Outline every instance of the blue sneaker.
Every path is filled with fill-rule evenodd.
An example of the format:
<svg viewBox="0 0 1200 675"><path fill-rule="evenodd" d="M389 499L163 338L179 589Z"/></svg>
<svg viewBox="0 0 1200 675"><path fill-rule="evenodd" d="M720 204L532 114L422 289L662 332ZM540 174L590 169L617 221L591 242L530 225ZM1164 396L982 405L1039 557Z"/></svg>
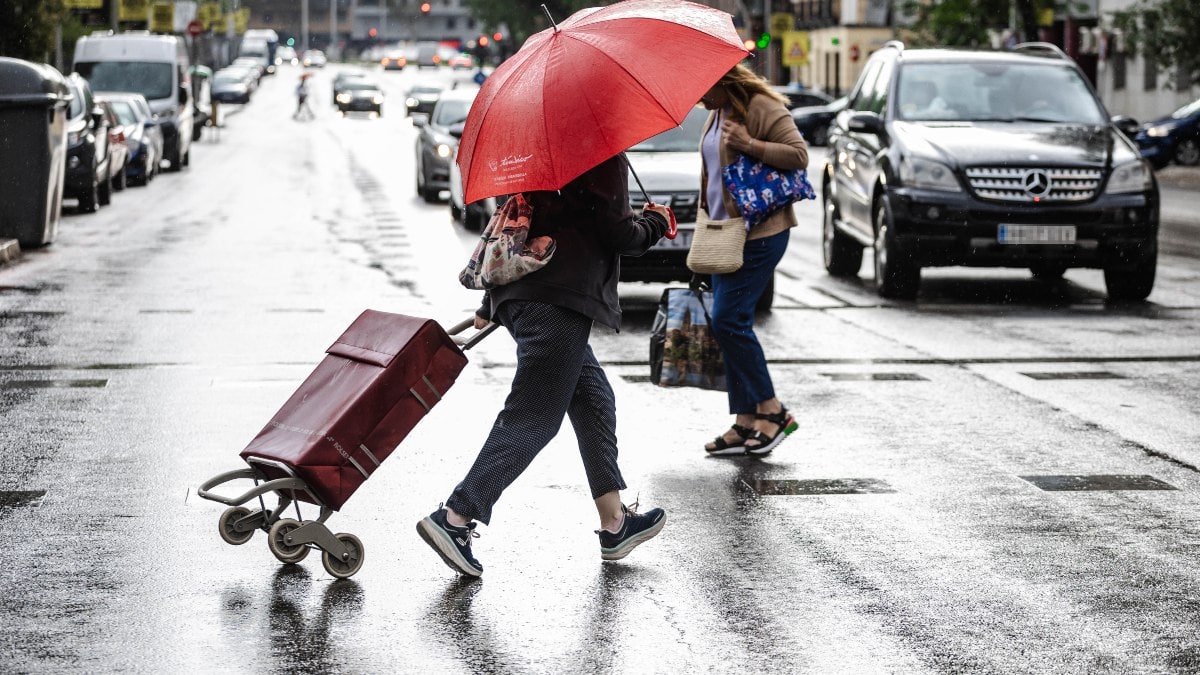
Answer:
<svg viewBox="0 0 1200 675"><path fill-rule="evenodd" d="M471 539L480 536L475 530L477 523L471 522L462 527L455 527L446 521L447 510L440 504L438 509L417 523L417 530L422 539L436 552L449 567L462 575L476 577L482 576L483 567L473 556L471 550Z"/></svg>
<svg viewBox="0 0 1200 675"><path fill-rule="evenodd" d="M637 502L632 507L622 506L624 516L621 527L616 534L605 530L596 530L600 541L602 560L619 560L628 555L634 548L657 535L665 524L666 518L664 509L655 508L643 514L636 513Z"/></svg>

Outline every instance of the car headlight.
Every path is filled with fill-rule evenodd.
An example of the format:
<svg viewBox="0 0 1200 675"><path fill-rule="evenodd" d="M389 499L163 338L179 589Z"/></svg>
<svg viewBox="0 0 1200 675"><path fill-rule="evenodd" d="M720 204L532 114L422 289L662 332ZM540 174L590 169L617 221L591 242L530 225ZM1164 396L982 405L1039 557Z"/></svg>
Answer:
<svg viewBox="0 0 1200 675"><path fill-rule="evenodd" d="M902 184L912 187L948 191L961 191L961 187L957 179L949 167L939 162L919 158L905 157L900 164L900 177Z"/></svg>
<svg viewBox="0 0 1200 675"><path fill-rule="evenodd" d="M340 93L335 99L340 103L349 103L352 99L351 95L344 93Z"/></svg>
<svg viewBox="0 0 1200 675"><path fill-rule="evenodd" d="M438 156L444 158L448 158L451 153L451 147L447 144L441 143L436 146L435 151Z"/></svg>
<svg viewBox="0 0 1200 675"><path fill-rule="evenodd" d="M373 98L373 102L377 105L381 105L384 101L384 97L381 95L375 95Z"/></svg>
<svg viewBox="0 0 1200 675"><path fill-rule="evenodd" d="M1107 192L1111 194L1142 192L1150 189L1153 183L1151 170L1146 160L1138 159L1115 166L1109 179Z"/></svg>
<svg viewBox="0 0 1200 675"><path fill-rule="evenodd" d="M410 98L406 98L406 106L409 108L416 108L419 104L419 100L413 97L408 97Z"/></svg>
<svg viewBox="0 0 1200 675"><path fill-rule="evenodd" d="M1150 137L1157 138L1167 137L1171 132L1173 127L1170 125L1156 125L1158 126L1153 126L1146 129L1146 135Z"/></svg>

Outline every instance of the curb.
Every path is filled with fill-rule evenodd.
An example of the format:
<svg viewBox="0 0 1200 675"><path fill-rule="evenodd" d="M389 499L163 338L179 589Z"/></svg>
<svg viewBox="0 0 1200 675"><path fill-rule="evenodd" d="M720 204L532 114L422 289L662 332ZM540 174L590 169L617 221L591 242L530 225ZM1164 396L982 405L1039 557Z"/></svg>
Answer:
<svg viewBox="0 0 1200 675"><path fill-rule="evenodd" d="M1200 189L1200 169L1192 167L1185 167L1172 165L1154 172L1160 185L1177 188L1188 189Z"/></svg>
<svg viewBox="0 0 1200 675"><path fill-rule="evenodd" d="M0 239L0 268L9 263L18 259L22 256L19 244L17 240L13 239L6 240Z"/></svg>

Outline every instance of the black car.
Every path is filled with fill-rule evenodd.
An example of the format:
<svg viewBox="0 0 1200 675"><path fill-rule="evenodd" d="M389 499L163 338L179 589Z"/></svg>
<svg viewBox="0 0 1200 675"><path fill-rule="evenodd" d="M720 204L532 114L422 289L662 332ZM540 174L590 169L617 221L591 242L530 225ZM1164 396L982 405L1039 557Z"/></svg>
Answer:
<svg viewBox="0 0 1200 675"><path fill-rule="evenodd" d="M845 108L848 101L848 97L842 97L827 103L815 106L806 106L794 108L790 111L793 121L802 135L810 146L825 146L828 142L829 128L839 112Z"/></svg>
<svg viewBox="0 0 1200 675"><path fill-rule="evenodd" d="M1145 124L1136 133L1135 140L1140 148L1142 156L1149 160L1155 168L1163 168L1173 161L1181 165L1194 166L1200 163L1200 99L1180 108L1169 115Z"/></svg>
<svg viewBox="0 0 1200 675"><path fill-rule="evenodd" d="M828 273L839 276L857 275L865 246L874 248L875 288L885 297L912 298L918 293L922 266L1028 267L1036 278L1055 280L1071 267L1102 268L1110 299L1143 300L1152 290L1156 271L1159 191L1151 168L1111 119L1080 69L1058 48L1040 43L1019 45L1010 52L973 52L933 49L906 50L900 42L890 42L871 57L832 129L828 162L823 173L823 260Z"/></svg>
<svg viewBox="0 0 1200 675"><path fill-rule="evenodd" d="M771 88L788 99L787 107L789 110L801 107L816 107L828 104L835 100L832 96L820 91L792 84L794 85L776 85Z"/></svg>
<svg viewBox="0 0 1200 675"><path fill-rule="evenodd" d="M363 112L372 113L381 116L384 99L384 93L377 83L363 78L347 80L341 84L339 92L335 98L335 102L339 111L344 114L350 112Z"/></svg>
<svg viewBox="0 0 1200 675"><path fill-rule="evenodd" d="M444 87L434 84L418 84L409 89L406 94L405 102L408 116L419 114L427 116L431 114Z"/></svg>
<svg viewBox="0 0 1200 675"><path fill-rule="evenodd" d="M96 105L90 85L85 79L75 72L66 77L71 96L68 112L68 145L64 197L77 199L79 210L83 212L95 212L100 205L109 205L111 197L109 130L104 111Z"/></svg>

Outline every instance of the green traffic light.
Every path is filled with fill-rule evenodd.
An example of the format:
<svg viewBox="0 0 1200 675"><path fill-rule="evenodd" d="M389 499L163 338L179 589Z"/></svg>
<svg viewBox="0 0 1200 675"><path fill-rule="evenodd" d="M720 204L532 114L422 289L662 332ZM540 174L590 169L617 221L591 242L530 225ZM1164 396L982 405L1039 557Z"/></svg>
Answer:
<svg viewBox="0 0 1200 675"><path fill-rule="evenodd" d="M293 38L288 38L287 41L287 46L294 46L295 44L295 39Z"/></svg>
<svg viewBox="0 0 1200 675"><path fill-rule="evenodd" d="M838 46L840 43L840 38L836 37L832 37L831 40L831 44L834 46Z"/></svg>
<svg viewBox="0 0 1200 675"><path fill-rule="evenodd" d="M763 49L767 48L770 43L771 39L771 34L764 32L757 41L756 44L759 49Z"/></svg>

